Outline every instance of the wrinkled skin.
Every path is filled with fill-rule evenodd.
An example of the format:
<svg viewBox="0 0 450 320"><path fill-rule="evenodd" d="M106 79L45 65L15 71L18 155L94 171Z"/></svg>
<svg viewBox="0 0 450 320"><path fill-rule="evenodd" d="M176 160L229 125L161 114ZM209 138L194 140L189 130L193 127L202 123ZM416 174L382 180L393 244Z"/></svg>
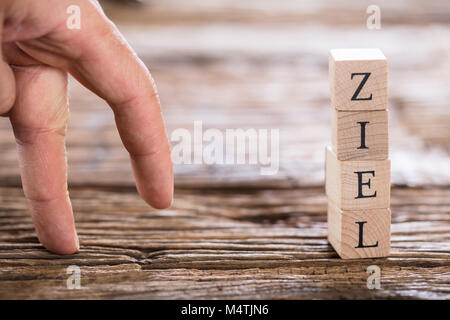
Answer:
<svg viewBox="0 0 450 320"><path fill-rule="evenodd" d="M149 72L120 34L116 27L107 19L97 1L81 0L0 0L0 15L1 41L3 57L0 63L0 115L9 117L16 137L23 188L40 242L50 251L61 254L74 254L79 247L67 185L65 142L66 126L68 118L67 87L67 72L86 87L107 101L114 113L117 127L124 145L129 153L138 191L142 198L151 206L161 209L171 206L173 194L173 178L170 151L155 85ZM67 8L71 5L78 5L81 10L81 29L67 28Z"/></svg>

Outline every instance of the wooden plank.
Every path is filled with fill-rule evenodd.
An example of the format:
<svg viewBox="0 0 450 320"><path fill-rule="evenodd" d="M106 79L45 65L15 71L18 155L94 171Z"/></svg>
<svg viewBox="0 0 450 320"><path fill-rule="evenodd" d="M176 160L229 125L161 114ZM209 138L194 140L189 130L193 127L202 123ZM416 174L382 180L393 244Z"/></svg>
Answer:
<svg viewBox="0 0 450 320"><path fill-rule="evenodd" d="M133 188L72 188L71 193L81 245L81 252L72 256L58 256L45 251L37 242L21 189L2 187L0 191L0 298L217 298L345 298L349 299L374 298L450 298L450 237L450 189L424 189L394 188L392 200L392 249L389 259L341 260L328 243L326 223L327 200L321 188L286 190L177 190L173 208L165 211L151 210L138 196ZM368 290L366 286L367 267L374 264L382 268L381 290ZM81 290L68 290L66 268L70 265L78 265L81 269Z"/></svg>
<svg viewBox="0 0 450 320"><path fill-rule="evenodd" d="M448 70L450 2L446 1L425 2L380 0L377 4L382 8L382 31L366 31L366 5L353 1L285 1L282 6L272 0L250 1L228 0L194 1L169 0L153 2L137 9L103 1L107 12L145 63L149 65L158 85L169 135L176 129L185 128L192 132L194 120L202 120L204 128L244 128L280 129L280 171L274 176L260 176L258 166L175 165L176 199L173 208L165 211L151 210L136 194L128 158L114 126L114 118L105 103L75 82L70 82L71 114L67 139L68 143L70 190L81 240L81 252L73 256L56 256L45 251L37 241L21 190L13 135L7 118L0 118L0 298L158 298L162 299L209 298L333 298L400 298L449 299L450 214L450 112L447 103L450 98ZM327 53L331 47L347 46L349 39L358 39L358 47L381 47L390 61L390 91L389 112L392 171L392 249L390 258L353 261L341 260L328 243L326 218L327 202L323 189L324 147L330 140L330 113L327 72ZM367 290L367 266L373 264L382 268L381 290ZM81 267L81 290L67 290L67 268L70 264ZM415 54L405 55L405 48Z"/></svg>

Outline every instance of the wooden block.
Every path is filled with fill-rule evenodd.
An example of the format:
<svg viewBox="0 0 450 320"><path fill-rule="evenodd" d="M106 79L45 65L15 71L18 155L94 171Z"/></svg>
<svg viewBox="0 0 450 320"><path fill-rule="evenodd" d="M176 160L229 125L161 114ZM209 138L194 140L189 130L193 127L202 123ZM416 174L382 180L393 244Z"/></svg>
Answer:
<svg viewBox="0 0 450 320"><path fill-rule="evenodd" d="M387 87L388 83L388 67L386 58L380 49L367 49L334 49L330 51L329 60L329 74L331 98L332 106L338 110L349 111L374 110L382 110L387 109L388 91Z"/></svg>
<svg viewBox="0 0 450 320"><path fill-rule="evenodd" d="M388 158L388 110L372 111L339 111L333 108L332 115L332 133L333 151L335 151L338 160L383 160Z"/></svg>
<svg viewBox="0 0 450 320"><path fill-rule="evenodd" d="M390 249L390 236L391 214L389 208L381 209L369 209L354 211L350 211L340 210L333 202L328 202L328 239L341 258L346 259L385 257L389 255Z"/></svg>
<svg viewBox="0 0 450 320"><path fill-rule="evenodd" d="M374 209L379 208L389 208L390 202L390 160L372 160L342 161L337 159L336 155L328 146L326 151L326 193L330 200L334 202L336 206L344 210Z"/></svg>

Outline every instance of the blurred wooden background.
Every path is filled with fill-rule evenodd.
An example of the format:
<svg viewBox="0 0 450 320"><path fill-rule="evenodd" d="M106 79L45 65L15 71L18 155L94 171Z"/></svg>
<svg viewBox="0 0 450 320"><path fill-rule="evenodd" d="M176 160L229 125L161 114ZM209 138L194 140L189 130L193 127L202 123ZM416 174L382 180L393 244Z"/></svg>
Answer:
<svg viewBox="0 0 450 320"><path fill-rule="evenodd" d="M193 121L202 121L204 129L262 128L280 130L280 169L277 175L262 176L255 165L175 165L176 196L173 208L163 211L151 210L136 194L127 155L116 132L112 114L104 102L72 80L71 85L71 116L68 135L68 148L70 188L81 245L81 253L67 257L50 254L37 242L21 189L13 136L7 119L0 118L0 298L391 298L450 298L450 107L450 3L446 1L376 1L381 10L382 26L381 30L367 30L366 25L368 1L299 1L153 0L144 5L123 5L118 2L103 2L105 10L151 70L158 86L169 134L180 127L193 131ZM327 54L330 48L380 47L389 60L390 157L392 161L392 254L390 258L353 261L341 261L326 240L326 199L323 188L325 145L329 144L331 136ZM66 289L66 267L70 265L80 265L82 290ZM368 290L366 268L374 263L382 269L382 286L380 290Z"/></svg>

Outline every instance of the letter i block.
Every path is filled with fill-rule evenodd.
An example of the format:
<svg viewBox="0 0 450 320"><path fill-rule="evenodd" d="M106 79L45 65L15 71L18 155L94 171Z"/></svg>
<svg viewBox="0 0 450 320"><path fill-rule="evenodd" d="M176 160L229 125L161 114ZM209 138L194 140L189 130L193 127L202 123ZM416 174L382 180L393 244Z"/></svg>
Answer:
<svg viewBox="0 0 450 320"><path fill-rule="evenodd" d="M387 80L388 71L387 60L383 53L378 49L334 49L330 51L329 62L330 90L332 107L338 110L345 111L356 111L383 110L387 109L388 92L387 88L388 78Z"/></svg>
<svg viewBox="0 0 450 320"><path fill-rule="evenodd" d="M328 239L341 258L346 259L385 257L389 255L390 249L390 236L391 214L389 208L381 209L370 209L351 211L340 210L332 202L328 202Z"/></svg>
<svg viewBox="0 0 450 320"><path fill-rule="evenodd" d="M346 112L337 110L333 108L332 113L332 144L338 160L384 160L388 158L388 110L372 111L350 111Z"/></svg>
<svg viewBox="0 0 450 320"><path fill-rule="evenodd" d="M328 197L336 206L342 210L353 210L368 209L389 208L390 204L390 160L370 160L344 161L338 160L336 155L329 146L326 150L326 193Z"/></svg>

